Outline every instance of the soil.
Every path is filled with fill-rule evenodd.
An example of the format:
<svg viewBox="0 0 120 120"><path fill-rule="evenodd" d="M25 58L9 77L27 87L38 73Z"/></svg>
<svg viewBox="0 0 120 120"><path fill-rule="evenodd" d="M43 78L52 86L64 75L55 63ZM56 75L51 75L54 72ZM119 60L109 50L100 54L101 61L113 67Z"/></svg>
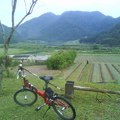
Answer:
<svg viewBox="0 0 120 120"><path fill-rule="evenodd" d="M59 70L48 70L46 66L47 65L42 65L40 66L26 66L25 68L34 73L41 76L42 75L56 76L60 74L62 72Z"/></svg>

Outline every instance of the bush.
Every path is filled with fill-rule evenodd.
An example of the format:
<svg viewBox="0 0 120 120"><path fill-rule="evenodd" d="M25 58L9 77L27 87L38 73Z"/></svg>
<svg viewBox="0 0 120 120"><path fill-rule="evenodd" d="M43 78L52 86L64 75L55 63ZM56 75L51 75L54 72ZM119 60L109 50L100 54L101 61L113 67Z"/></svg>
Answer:
<svg viewBox="0 0 120 120"><path fill-rule="evenodd" d="M47 61L47 67L50 69L62 69L67 67L74 62L74 60L76 56L76 52L72 50L68 51L60 51L50 57Z"/></svg>
<svg viewBox="0 0 120 120"><path fill-rule="evenodd" d="M5 67L8 66L10 66L12 60L9 56L5 57L6 56L1 56L0 59L0 64L4 64L5 63ZM6 60L7 62L4 61Z"/></svg>
<svg viewBox="0 0 120 120"><path fill-rule="evenodd" d="M13 59L11 62L10 67L18 66L20 63L20 61L16 60Z"/></svg>

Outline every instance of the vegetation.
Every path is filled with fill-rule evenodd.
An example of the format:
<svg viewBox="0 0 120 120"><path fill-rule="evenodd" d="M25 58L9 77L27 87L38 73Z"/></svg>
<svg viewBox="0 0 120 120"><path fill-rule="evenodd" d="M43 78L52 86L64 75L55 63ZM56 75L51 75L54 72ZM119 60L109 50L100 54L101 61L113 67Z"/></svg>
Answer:
<svg viewBox="0 0 120 120"><path fill-rule="evenodd" d="M57 50L64 51L66 51L70 49L73 50L73 49L77 50L77 56L74 62L74 64L72 64L66 68L61 71L59 70L48 70L45 65L35 66L25 66L27 67L35 72L35 70L38 75L52 75L54 76L54 80L50 82L52 82L57 85L64 89L66 81L70 80L74 81L76 86L83 86L101 89L105 89L119 91L120 89L119 83L120 73L117 71L120 71L120 55L118 54L112 54L115 53L119 53L119 48L109 48L105 49L105 47L100 46L96 47L91 45L77 45L55 46L51 46L37 45L37 49L35 44L27 43L27 46L25 43L24 45L19 43L20 44L11 44L9 54L33 53L32 50L37 51L34 53L39 54L51 54L55 55ZM100 120L98 119L107 120L119 120L120 118L119 114L120 112L119 106L120 100L118 95L111 95L111 97L110 98L107 94L97 93L78 91L74 91L74 97L73 99L69 99L75 107L76 109L77 115L76 120L86 120L84 119L91 120ZM3 81L2 92L0 96L1 105L0 109L0 113L1 119L12 120L12 119L19 120L23 119L24 120L32 120L43 119L42 117L47 108L48 107L44 107L44 108L38 112L34 111L36 107L43 104L41 97L33 106L24 108L15 104L13 100L13 96L16 91L21 88L21 80L16 80L16 73L17 67L10 66L12 67L8 68L10 69L10 76L9 78L5 77L5 74L3 77ZM30 75L27 74L27 77L33 85L40 89L43 89L43 82ZM50 119L55 120L59 120L58 116L54 113L52 109L51 109L45 117L45 120L49 120ZM64 91L60 91L53 88L57 93L64 95ZM103 81L101 81L100 75L102 75ZM46 52L42 52L42 49L46 50L44 51ZM86 65L87 61L88 59L88 65L87 63ZM85 50L86 47L86 52ZM100 68L101 65L101 70Z"/></svg>
<svg viewBox="0 0 120 120"><path fill-rule="evenodd" d="M119 114L120 112L119 106L120 100L118 95L112 95L111 98L105 94L88 92L79 91L75 91L74 93L74 97L73 99L69 99L75 107L77 114L76 120L83 120L87 119L88 120L92 120L96 119L97 120L101 119L105 120L110 119L114 120L119 120L120 118ZM35 108L38 106L43 104L43 100L40 98L33 106L29 107L22 107L17 105L13 100L13 96L16 91L21 88L21 80L16 80L15 73L16 75L15 69L17 68L14 68L11 72L12 75L11 78L4 78L3 85L3 90L1 95L0 98L1 103L0 112L1 119L8 119L13 120L11 119L19 120L23 119L24 120L36 120L38 119L43 120L43 118L42 117L45 112L47 108L46 106L39 111L37 112L35 112ZM78 81L74 80L75 84L76 85L93 87L94 88L103 89L116 90L116 91L120 89L120 86L115 84L105 84L103 85L94 83L94 84L83 81ZM60 74L56 76L54 76L55 78L52 82L57 85L64 89L64 86L66 82L63 78L63 77L62 73L60 76ZM40 89L43 89L43 82L35 78L30 75L27 75L27 77L33 85ZM44 119L47 120L51 119L53 120L57 120L60 118L54 113L53 109L50 109ZM64 91L62 92L53 88L58 93L63 95L64 93ZM38 66L41 67L43 66ZM45 74L47 73L42 73ZM97 100L96 98L97 96Z"/></svg>
<svg viewBox="0 0 120 120"><path fill-rule="evenodd" d="M81 39L80 42L81 43L91 43L100 44L112 46L120 46L120 23L119 23L117 24L113 27L113 28L106 32L103 32L93 37L85 38Z"/></svg>
<svg viewBox="0 0 120 120"><path fill-rule="evenodd" d="M32 21L25 23L20 26L21 23L28 15L32 13L35 4L37 0L33 0L30 9L26 9L26 15L20 21L17 25L14 25L14 17L16 9L17 1L13 0L12 7L12 29L8 28L8 27L1 24L0 30L3 34L0 35L0 43L5 45L0 45L0 104L0 119L5 120L34 120L43 119L42 116L45 112L47 108L45 107L41 110L39 112L35 112L34 109L41 104L41 106L43 102L40 98L33 106L24 108L19 106L15 104L13 100L13 96L16 91L21 88L21 81L16 79L16 73L18 61L11 60L8 56L8 54L29 54L27 53L36 54L53 54L48 60L47 65L49 69L60 69L58 70L48 70L46 66L41 65L36 67L43 68L36 71L32 68L37 66L34 66L29 68L41 75L52 75L56 78L52 82L64 89L67 80L71 80L75 82L75 85L86 86L99 89L106 89L116 91L120 90L120 50L120 29L119 18L114 19L114 18L104 15L98 12L69 12L63 13L60 17L49 13L44 15L40 18L32 19ZM119 107L120 103L120 99L118 95L113 95L111 96L107 94L78 91L75 91L73 99L69 99L76 108L77 115L76 120L115 120L120 120L120 111ZM38 89L43 89L43 83L35 78L28 76L28 78ZM52 109L51 109L45 117L45 120L55 120L59 119ZM63 41L67 41L70 40L75 40L77 44L69 44L63 45ZM9 67L10 73L8 70L9 77L3 72L3 68ZM58 94L64 95L64 91L58 91L54 88L53 88ZM14 43L22 40L28 44L19 43ZM46 43L46 41L50 43L49 46L40 43ZM51 43L56 43L60 46L53 45L52 47ZM79 39L81 43L88 43L86 44L82 44L78 43ZM14 44L9 45L11 41L11 39ZM16 31L15 31L18 26L21 27ZM37 26L32 23L39 23ZM89 44L94 43L94 46ZM32 35L31 32L31 26L32 28ZM27 41L33 41L30 43ZM41 21L36 21L39 19ZM35 29L38 27L40 29ZM37 34L40 32L42 34ZM44 24L41 22L44 21ZM8 50L10 46L10 50Z"/></svg>
<svg viewBox="0 0 120 120"><path fill-rule="evenodd" d="M76 53L77 52L73 51L69 50L71 51L60 51L53 55L49 58L48 57L47 63L47 67L50 69L62 69L67 67L73 63L75 59L76 55Z"/></svg>
<svg viewBox="0 0 120 120"><path fill-rule="evenodd" d="M92 12L72 11L68 11L60 15L56 15L52 13L46 13L37 18L31 20L22 24L17 30L14 35L14 37L12 41L10 42L23 42L27 41L27 42L31 41L35 42L34 41L51 44L62 44L67 41L81 40L80 41L80 43L93 43L107 45L113 46L114 45L118 45L120 42L120 37L119 33L120 27L120 22L119 18L114 18L107 16L106 16L101 13L97 11L93 12ZM6 34L6 37L10 31L10 30L11 29L6 26L4 26ZM4 43L2 39L2 37L0 34L0 43ZM48 20L49 18L49 22ZM37 27L36 25L37 23ZM1 28L0 30L1 32Z"/></svg>

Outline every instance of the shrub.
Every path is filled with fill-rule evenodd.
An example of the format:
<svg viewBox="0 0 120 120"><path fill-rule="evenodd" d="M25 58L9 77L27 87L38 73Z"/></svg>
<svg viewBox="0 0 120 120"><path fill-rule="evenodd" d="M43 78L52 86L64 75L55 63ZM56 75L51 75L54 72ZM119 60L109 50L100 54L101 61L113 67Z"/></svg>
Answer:
<svg viewBox="0 0 120 120"><path fill-rule="evenodd" d="M50 69L62 69L67 67L74 62L74 60L76 56L76 52L72 50L68 50L70 51L60 51L50 57L47 61L47 67Z"/></svg>
<svg viewBox="0 0 120 120"><path fill-rule="evenodd" d="M5 59L6 59L7 63L6 61L5 66L6 67L10 66L12 60L8 55L6 58L3 56L1 56L0 59L0 64L3 64Z"/></svg>

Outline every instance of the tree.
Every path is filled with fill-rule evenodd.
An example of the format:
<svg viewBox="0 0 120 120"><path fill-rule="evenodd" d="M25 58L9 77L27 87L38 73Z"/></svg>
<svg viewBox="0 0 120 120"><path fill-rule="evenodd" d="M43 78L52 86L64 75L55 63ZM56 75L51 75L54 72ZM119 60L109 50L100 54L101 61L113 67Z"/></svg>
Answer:
<svg viewBox="0 0 120 120"><path fill-rule="evenodd" d="M74 61L76 56L76 52L72 50L65 51L61 50L63 51L59 51L51 56L47 61L47 67L50 69L63 69L71 65Z"/></svg>
<svg viewBox="0 0 120 120"><path fill-rule="evenodd" d="M1 75L2 76L4 69L6 72L8 67L7 65L8 55L8 51L10 42L12 39L13 35L15 31L20 25L24 20L24 19L32 13L35 6L38 0L29 0L30 2L30 6L28 7L28 11L26 8L26 13L19 21L15 26L15 13L17 6L17 0L11 0L12 6L12 12L11 17L12 17L11 21L12 25L11 30L8 36L6 37L3 25L2 25L0 21L0 23L2 31L3 41L4 39L4 44L3 49L4 47L4 52L1 67L0 65L0 70L1 72L0 73ZM2 82L2 78L3 77L1 77L0 78L0 90L1 92ZM26 4L26 1L24 0L24 3L27 8Z"/></svg>

